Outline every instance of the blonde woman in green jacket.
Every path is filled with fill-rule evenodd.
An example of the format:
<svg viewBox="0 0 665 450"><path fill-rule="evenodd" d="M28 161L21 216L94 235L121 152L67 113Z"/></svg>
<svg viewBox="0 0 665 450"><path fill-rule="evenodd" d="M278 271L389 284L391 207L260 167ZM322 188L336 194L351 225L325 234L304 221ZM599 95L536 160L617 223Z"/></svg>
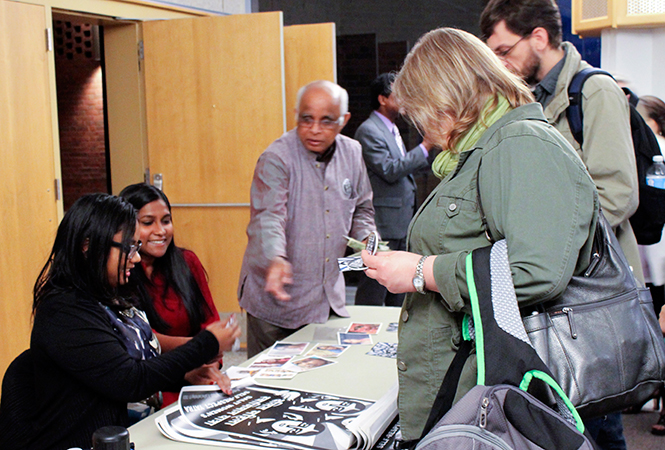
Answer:
<svg viewBox="0 0 665 450"><path fill-rule="evenodd" d="M425 34L409 54L393 86L401 111L415 123L421 133L443 149L433 164L433 170L443 179L420 208L410 225L407 252L381 253L375 256L363 253L367 276L376 279L392 292L408 292L400 318L397 364L399 379L399 407L403 440L419 439L439 387L461 337L462 312L470 312L465 272L465 256L473 250L490 245L481 219L479 197L487 220L488 231L494 240L506 239L511 270L520 307L526 307L555 298L563 292L573 274L580 274L589 263L599 205L596 189L579 156L562 136L549 124L526 86L506 69L488 47L470 33L444 27ZM457 394L458 399L476 383L475 356L466 362Z"/></svg>

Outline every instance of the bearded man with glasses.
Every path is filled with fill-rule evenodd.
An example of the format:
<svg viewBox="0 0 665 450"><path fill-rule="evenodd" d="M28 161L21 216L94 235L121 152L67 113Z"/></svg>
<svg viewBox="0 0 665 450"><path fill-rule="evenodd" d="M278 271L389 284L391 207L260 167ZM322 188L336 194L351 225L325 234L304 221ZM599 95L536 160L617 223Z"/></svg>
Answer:
<svg viewBox="0 0 665 450"><path fill-rule="evenodd" d="M371 189L359 142L339 134L349 119L347 91L330 81L315 81L301 88L297 94L296 113L297 126L272 143L261 155L256 166L250 194L250 222L247 229L248 242L243 261L238 290L239 305L247 311L247 348L249 358L309 323L325 323L331 314L349 317L345 306L345 284L336 259L344 255L348 236L363 241L375 228Z"/></svg>
<svg viewBox="0 0 665 450"><path fill-rule="evenodd" d="M592 76L584 83L582 91L583 131L583 144L577 143L568 124L566 110L570 104L568 89L575 74L589 66L570 42L562 42L562 27L559 9L552 0L490 0L481 15L480 22L482 37L507 68L524 79L532 88L536 101L542 105L546 118L571 144L583 161L597 188L603 213L610 223L637 279L644 283L637 242L629 220L638 207L638 185L636 163L631 135L629 105L625 96L614 80L607 76ZM617 413L585 422L592 435L603 450L626 448L622 430L621 415Z"/></svg>

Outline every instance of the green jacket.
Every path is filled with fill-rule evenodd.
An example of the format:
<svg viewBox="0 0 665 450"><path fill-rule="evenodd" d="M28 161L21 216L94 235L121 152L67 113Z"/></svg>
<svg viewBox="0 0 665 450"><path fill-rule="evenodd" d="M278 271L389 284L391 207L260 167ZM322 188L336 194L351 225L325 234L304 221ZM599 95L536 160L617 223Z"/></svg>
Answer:
<svg viewBox="0 0 665 450"><path fill-rule="evenodd" d="M572 135L567 121L566 110L569 105L568 88L574 75L581 70L591 66L585 62L572 44L564 42L563 47L566 52L564 65L558 78L554 97L544 109L544 113L549 123L556 127L576 150L583 161L596 185L604 214L615 231L620 245L633 269L636 278L643 284L644 280L637 243L629 219L637 209L639 200L637 172L630 127L629 106L625 95L614 81L608 76L592 76L584 83L582 94L584 144L582 149Z"/></svg>
<svg viewBox="0 0 665 450"><path fill-rule="evenodd" d="M465 256L473 250L490 245L485 233L478 205L478 189L491 234L496 241L505 237L518 301L525 306L553 299L562 293L573 274L580 274L588 264L599 207L596 189L581 160L563 137L547 123L540 104L532 103L510 111L489 128L473 148L462 153L456 170L443 180L428 197L412 220L409 231L409 250L418 254L435 255L434 273L439 293L408 293L401 312L397 361L399 380L399 406L403 438L408 440L419 438L439 387L460 339L463 311L468 311L469 300L465 272ZM471 356L465 367L458 392L458 398L476 384L475 356Z"/></svg>

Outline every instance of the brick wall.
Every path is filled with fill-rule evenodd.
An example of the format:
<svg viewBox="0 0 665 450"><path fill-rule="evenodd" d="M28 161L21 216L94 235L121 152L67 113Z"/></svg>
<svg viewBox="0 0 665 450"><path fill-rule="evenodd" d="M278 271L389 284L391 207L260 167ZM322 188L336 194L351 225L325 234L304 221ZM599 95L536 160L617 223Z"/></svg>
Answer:
<svg viewBox="0 0 665 450"><path fill-rule="evenodd" d="M82 195L97 192L108 192L107 183L107 163L105 141L102 72L100 61L96 61L92 36L92 26L55 21L54 28L57 96L64 207L66 211L72 203Z"/></svg>

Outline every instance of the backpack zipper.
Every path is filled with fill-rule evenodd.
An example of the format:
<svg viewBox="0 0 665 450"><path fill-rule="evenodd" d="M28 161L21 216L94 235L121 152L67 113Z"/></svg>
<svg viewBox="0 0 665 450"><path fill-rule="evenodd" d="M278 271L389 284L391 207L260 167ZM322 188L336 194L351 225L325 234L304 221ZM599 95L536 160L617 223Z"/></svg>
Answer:
<svg viewBox="0 0 665 450"><path fill-rule="evenodd" d="M487 408L490 402L489 398L485 397L482 400L480 409L479 426L483 429L487 428L486 427L487 415Z"/></svg>
<svg viewBox="0 0 665 450"><path fill-rule="evenodd" d="M477 427L470 425L445 425L438 428L433 432L426 436L418 445L415 449L419 449L426 445L431 441L443 438L465 437L470 438L493 447L499 450L512 450L512 448L501 438L483 429L478 429Z"/></svg>

